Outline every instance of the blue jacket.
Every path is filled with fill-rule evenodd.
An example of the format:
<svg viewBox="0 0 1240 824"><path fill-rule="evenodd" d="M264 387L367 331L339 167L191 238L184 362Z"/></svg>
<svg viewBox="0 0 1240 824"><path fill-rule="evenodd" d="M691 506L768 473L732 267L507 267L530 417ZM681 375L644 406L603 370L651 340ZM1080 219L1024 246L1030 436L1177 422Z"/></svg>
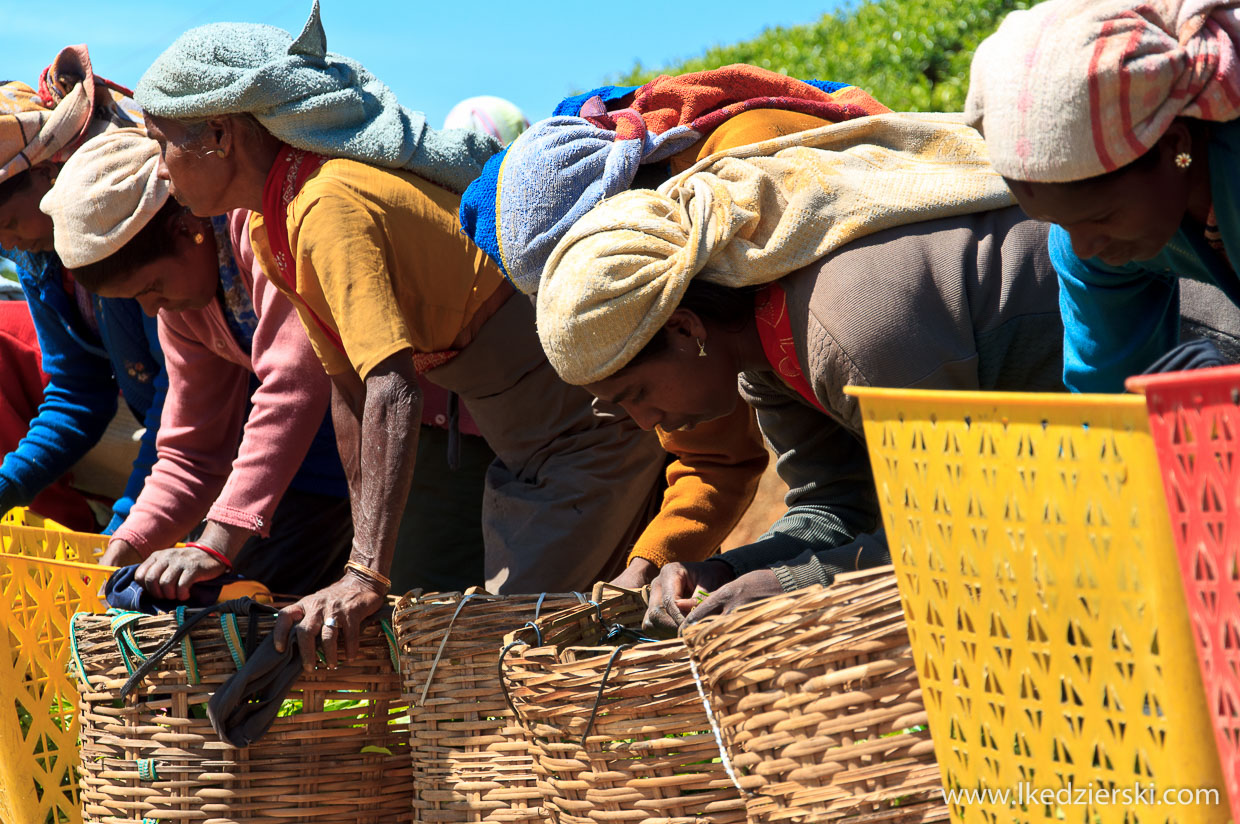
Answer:
<svg viewBox="0 0 1240 824"><path fill-rule="evenodd" d="M1179 278L1184 277L1217 285L1235 304L1240 305L1240 277L1203 238L1203 227L1187 219L1171 242L1154 258L1112 267L1097 259L1082 260L1075 255L1067 232L1059 226L1052 226L1048 240L1050 257L1060 279L1060 306L1065 329L1064 382L1073 392L1121 392L1126 377L1140 373L1179 342ZM1240 122L1213 125L1208 154L1214 211L1227 255L1232 264L1240 264L1240 192L1234 182L1240 179Z"/></svg>
<svg viewBox="0 0 1240 824"><path fill-rule="evenodd" d="M26 503L81 459L101 438L116 411L118 395L122 395L136 418L144 423L146 430L123 497L116 502L107 532L111 533L126 517L155 460L155 441L168 384L154 319L145 316L136 300L92 297L98 328L98 335L85 322L73 296L64 289L61 265L54 253L26 253L0 249L0 254L15 262L41 347L43 371L49 376L44 398L25 438L0 464L0 513Z"/></svg>

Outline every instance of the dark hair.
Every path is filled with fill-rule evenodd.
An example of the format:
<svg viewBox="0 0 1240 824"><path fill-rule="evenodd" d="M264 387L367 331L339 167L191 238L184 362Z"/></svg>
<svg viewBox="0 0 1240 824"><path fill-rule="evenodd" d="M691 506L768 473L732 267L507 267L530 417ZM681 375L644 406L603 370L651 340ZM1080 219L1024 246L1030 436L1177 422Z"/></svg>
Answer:
<svg viewBox="0 0 1240 824"><path fill-rule="evenodd" d="M33 181L33 177L28 170L7 178L0 182L0 203L3 203L10 198L22 193L30 186Z"/></svg>
<svg viewBox="0 0 1240 824"><path fill-rule="evenodd" d="M730 331L738 331L754 318L754 298L760 286L733 288L695 279L691 280L678 307L691 311L704 321L713 322ZM668 349L670 339L666 329L660 329L651 341L629 361L630 366L661 354Z"/></svg>
<svg viewBox="0 0 1240 824"><path fill-rule="evenodd" d="M96 292L113 282L124 278L136 269L173 253L175 249L178 218L188 211L176 201L170 198L164 205L138 233L116 252L101 260L72 270L75 279L88 291Z"/></svg>

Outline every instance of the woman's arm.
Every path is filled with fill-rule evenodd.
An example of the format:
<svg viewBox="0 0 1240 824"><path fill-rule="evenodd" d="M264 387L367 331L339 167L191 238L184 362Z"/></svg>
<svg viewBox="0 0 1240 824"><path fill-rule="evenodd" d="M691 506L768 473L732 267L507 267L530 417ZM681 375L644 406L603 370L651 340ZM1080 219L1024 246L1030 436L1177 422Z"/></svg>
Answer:
<svg viewBox="0 0 1240 824"><path fill-rule="evenodd" d="M637 588L652 580L660 568L670 563L703 561L715 553L751 504L769 457L751 407L739 401L736 410L726 417L700 425L690 431L658 432L663 447L675 457L665 470L668 484L660 510L640 536L629 556L629 566L614 583Z"/></svg>
<svg viewBox="0 0 1240 824"><path fill-rule="evenodd" d="M422 401L409 350L388 356L365 376L360 419L360 432L345 420L337 432L353 502L355 536L350 560L385 577L390 569L401 518L411 486L416 457ZM338 638L343 637L347 658L355 657L360 623L384 604L387 590L372 577L350 570L337 582L281 611L275 630L277 648L282 651L293 626L305 669L314 669L316 643L320 638L328 668L335 668L338 658ZM340 392L341 401L356 405L356 393ZM335 625L324 624L331 617Z"/></svg>
<svg viewBox="0 0 1240 824"><path fill-rule="evenodd" d="M222 359L201 340L175 314L163 317L159 328L169 381L169 390L156 443L158 458L126 521L113 533L114 540L128 544L143 558L180 540L201 520L226 481L245 414L249 373L241 366Z"/></svg>
<svg viewBox="0 0 1240 824"><path fill-rule="evenodd" d="M796 396L791 389L748 373L742 379L743 394L755 409L759 425L777 456L778 475L789 485L788 509L756 543L729 551L702 563L669 564L652 585L647 626L668 631L683 622L686 610L693 619L719 610L718 600L696 606L690 596L699 585L712 593L735 581L746 584L742 603L781 590L781 582L774 568L790 562L809 551L818 555L849 544L878 526L879 509L865 445L858 437Z"/></svg>
<svg viewBox="0 0 1240 824"><path fill-rule="evenodd" d="M60 308L45 302L31 274L22 271L21 279L42 353L42 366L49 379L38 411L23 439L0 465L0 515L13 507L28 503L33 497L67 471L99 441L116 412L118 389L111 365L103 351L88 344L71 331L68 318L61 313L72 310L67 296Z"/></svg>

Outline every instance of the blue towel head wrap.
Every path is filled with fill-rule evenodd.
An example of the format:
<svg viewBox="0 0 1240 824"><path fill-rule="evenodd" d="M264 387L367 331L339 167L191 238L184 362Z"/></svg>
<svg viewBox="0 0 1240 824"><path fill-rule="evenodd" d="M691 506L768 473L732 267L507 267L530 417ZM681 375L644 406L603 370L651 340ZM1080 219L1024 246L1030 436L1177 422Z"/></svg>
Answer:
<svg viewBox="0 0 1240 824"><path fill-rule="evenodd" d="M523 133L501 154L493 157L463 197L460 210L462 228L482 250L495 260L515 287L526 294L536 294L544 265L560 238L597 203L631 187L641 164L665 159L698 141L702 136L685 125L655 136L639 125L626 134L598 126L579 116L557 116L539 122ZM497 227L497 214L503 219ZM639 116L629 118L640 123Z"/></svg>
<svg viewBox="0 0 1240 824"><path fill-rule="evenodd" d="M460 129L437 131L428 127L424 114L401 107L394 93L356 61L328 51L317 0L307 23L297 40L279 28L257 24L223 23L199 26L184 33L146 70L137 87L136 100L152 115L182 120L194 120L230 114L252 114L272 135L296 148L329 156L348 158L388 168L408 170L456 192L462 192L481 171L486 160L499 150L499 144L488 134Z"/></svg>

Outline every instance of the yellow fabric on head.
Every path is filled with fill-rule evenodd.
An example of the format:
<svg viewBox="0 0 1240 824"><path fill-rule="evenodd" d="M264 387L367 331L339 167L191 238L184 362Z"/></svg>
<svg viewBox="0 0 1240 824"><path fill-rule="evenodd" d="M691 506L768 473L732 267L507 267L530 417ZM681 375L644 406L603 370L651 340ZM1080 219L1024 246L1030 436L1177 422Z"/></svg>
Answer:
<svg viewBox="0 0 1240 824"><path fill-rule="evenodd" d="M708 156L737 147L755 144L793 134L830 125L831 121L803 113L778 109L753 109L739 114L725 121L703 140L669 159L668 164L673 174L679 174Z"/></svg>
<svg viewBox="0 0 1240 824"><path fill-rule="evenodd" d="M298 295L341 339L345 352L335 347L297 299L293 299L308 335L328 374L354 372L363 378L384 359L407 348L418 354L447 350L503 280L497 267L461 232L457 214L460 197L409 172L382 169L348 159L331 159L314 173L290 203L287 219L290 248L297 261ZM251 241L265 271L278 271L271 256L262 215L251 218ZM272 281L287 294L284 283Z"/></svg>
<svg viewBox="0 0 1240 824"><path fill-rule="evenodd" d="M731 288L770 283L859 238L890 227L1012 205L1014 201L1003 180L991 169L982 138L957 115L912 115L888 114L856 119L716 154L663 184L657 191L631 190L602 202L576 223L555 248L544 271L537 300L539 337L555 370L570 384L588 384L609 376L627 364L668 320L694 276Z"/></svg>

